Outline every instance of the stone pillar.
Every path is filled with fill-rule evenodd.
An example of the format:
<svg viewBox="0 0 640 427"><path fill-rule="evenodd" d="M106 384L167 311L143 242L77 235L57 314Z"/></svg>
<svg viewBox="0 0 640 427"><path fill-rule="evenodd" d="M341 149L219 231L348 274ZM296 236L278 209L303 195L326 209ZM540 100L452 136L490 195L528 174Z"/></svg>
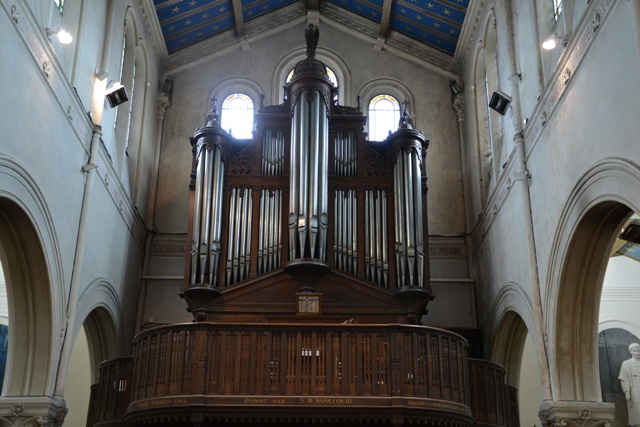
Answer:
<svg viewBox="0 0 640 427"><path fill-rule="evenodd" d="M615 407L614 403L573 401L544 401L541 406L538 413L543 427L573 426L580 427L610 427L614 421Z"/></svg>
<svg viewBox="0 0 640 427"><path fill-rule="evenodd" d="M67 411L65 400L55 400L48 397L5 397L0 399L0 422L3 426L26 427L62 427Z"/></svg>

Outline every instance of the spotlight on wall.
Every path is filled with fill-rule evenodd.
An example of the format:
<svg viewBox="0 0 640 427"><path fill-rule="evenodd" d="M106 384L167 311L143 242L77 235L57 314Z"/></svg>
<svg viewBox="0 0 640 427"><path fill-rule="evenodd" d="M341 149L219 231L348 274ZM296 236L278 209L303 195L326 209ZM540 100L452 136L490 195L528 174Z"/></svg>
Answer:
<svg viewBox="0 0 640 427"><path fill-rule="evenodd" d="M501 115L505 115L507 108L509 107L512 100L511 97L499 91L494 91L489 103L489 107Z"/></svg>
<svg viewBox="0 0 640 427"><path fill-rule="evenodd" d="M458 84L456 80L451 80L449 84L449 87L451 91L452 95L454 95L454 96L462 92L462 87Z"/></svg>
<svg viewBox="0 0 640 427"><path fill-rule="evenodd" d="M126 91L124 86L118 82L112 81L107 87L107 91L105 96L111 108L115 107L129 100Z"/></svg>
<svg viewBox="0 0 640 427"><path fill-rule="evenodd" d="M56 28L58 29L53 30L49 28L46 28L46 35L49 40L52 41L51 39L54 35L61 44L68 44L72 42L73 38L70 33L65 30L61 28Z"/></svg>
<svg viewBox="0 0 640 427"><path fill-rule="evenodd" d="M544 41L542 44L543 49L547 50L551 50L558 46L558 44L562 44L563 48L567 43L567 36L565 35L559 35L556 33L554 33L546 39Z"/></svg>

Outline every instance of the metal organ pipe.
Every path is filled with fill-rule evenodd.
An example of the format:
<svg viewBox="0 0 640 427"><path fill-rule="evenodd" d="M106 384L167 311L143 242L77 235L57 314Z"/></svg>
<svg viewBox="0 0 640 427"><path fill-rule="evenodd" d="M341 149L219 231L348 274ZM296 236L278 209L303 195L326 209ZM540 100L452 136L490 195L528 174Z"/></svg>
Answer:
<svg viewBox="0 0 640 427"><path fill-rule="evenodd" d="M421 168L423 147L426 148L427 142L421 132L414 130L405 110L400 127L391 137L396 154L394 168L394 206L396 239L395 246L397 281L397 287L425 287L424 275L426 260L424 250L426 238L423 223L422 174Z"/></svg>
<svg viewBox="0 0 640 427"><path fill-rule="evenodd" d="M326 255L328 192L328 111L323 94L318 90L310 90L302 89L298 95L293 110L291 150L290 207L289 219L290 235L290 259L309 258L324 260Z"/></svg>
<svg viewBox="0 0 640 427"><path fill-rule="evenodd" d="M192 144L196 146L196 167L194 213L191 255L191 284L217 286L217 273L220 255L223 194L224 172L224 164L220 145L225 142L223 130L217 126L217 117L209 120L207 126L197 130L192 140Z"/></svg>

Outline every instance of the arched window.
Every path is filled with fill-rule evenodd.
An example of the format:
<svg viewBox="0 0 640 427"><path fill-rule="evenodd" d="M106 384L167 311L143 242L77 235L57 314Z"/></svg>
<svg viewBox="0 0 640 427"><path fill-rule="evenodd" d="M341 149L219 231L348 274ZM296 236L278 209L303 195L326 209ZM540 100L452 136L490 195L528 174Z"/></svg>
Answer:
<svg viewBox="0 0 640 427"><path fill-rule="evenodd" d="M553 0L553 2L554 20L557 22L563 9L563 0Z"/></svg>
<svg viewBox="0 0 640 427"><path fill-rule="evenodd" d="M221 124L222 128L230 132L235 138L242 139L247 139L252 138L254 109L253 102L250 97L242 93L235 93L226 97L222 104L221 113Z"/></svg>
<svg viewBox="0 0 640 427"><path fill-rule="evenodd" d="M381 141L386 139L390 132L394 132L397 128L400 117L400 107L398 101L393 96L386 94L381 94L373 98L370 103L368 111L369 137L369 141Z"/></svg>
<svg viewBox="0 0 640 427"><path fill-rule="evenodd" d="M327 75L329 78L334 87L338 88L338 83L336 75L329 67L325 67ZM295 70L293 68L288 75L286 81L287 85L289 83L293 76Z"/></svg>

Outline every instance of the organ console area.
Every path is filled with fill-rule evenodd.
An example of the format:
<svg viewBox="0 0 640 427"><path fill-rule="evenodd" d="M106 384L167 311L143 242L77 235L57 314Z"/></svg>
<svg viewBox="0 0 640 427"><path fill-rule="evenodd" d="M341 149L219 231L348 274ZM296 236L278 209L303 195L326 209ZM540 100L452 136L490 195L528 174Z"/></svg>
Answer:
<svg viewBox="0 0 640 427"><path fill-rule="evenodd" d="M389 426L518 426L516 391L506 386L504 369L494 363L469 357L467 340L456 333L423 325L428 305L434 298L429 279L427 196L427 138L412 125L406 105L396 131L383 142L368 142L364 130L366 119L359 107L340 106L324 64L315 58L318 30L311 25L306 31L307 58L297 64L281 105L262 106L256 111L254 138L239 141L221 128L215 100L205 126L197 129L191 140L192 154L190 216L183 288L180 293L194 317L194 323L165 325L143 330L134 339L134 355L102 362L99 383L93 386L88 426L268 426L312 424L322 426L366 425Z"/></svg>

